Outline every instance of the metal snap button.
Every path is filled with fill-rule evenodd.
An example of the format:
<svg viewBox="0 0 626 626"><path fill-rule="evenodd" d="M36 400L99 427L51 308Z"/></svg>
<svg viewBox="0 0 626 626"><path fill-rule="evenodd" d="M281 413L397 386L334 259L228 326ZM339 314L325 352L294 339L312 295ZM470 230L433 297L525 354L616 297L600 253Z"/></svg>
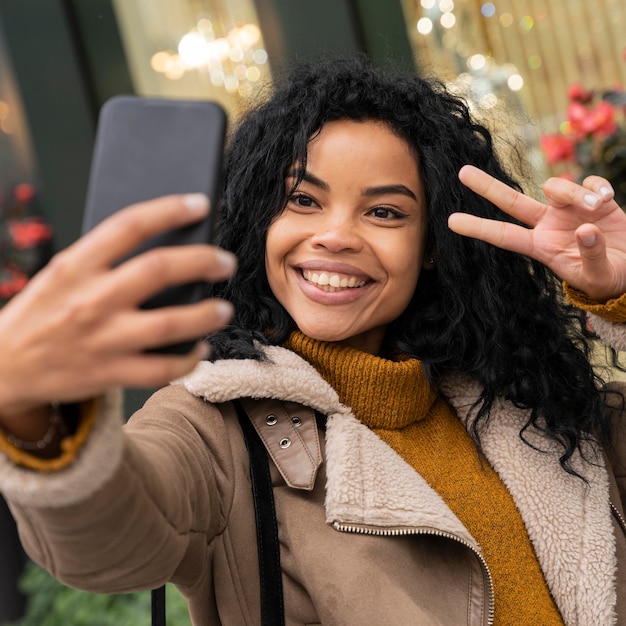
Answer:
<svg viewBox="0 0 626 626"><path fill-rule="evenodd" d="M291 418L291 420L292 424L296 427L300 427L302 423L301 419L297 416L295 416Z"/></svg>
<svg viewBox="0 0 626 626"><path fill-rule="evenodd" d="M266 416L266 424L270 426L272 426L276 424L278 420L277 421L277 416L273 414L270 414Z"/></svg>
<svg viewBox="0 0 626 626"><path fill-rule="evenodd" d="M287 438L284 438L280 440L279 444L282 449L287 448L292 444L291 439Z"/></svg>

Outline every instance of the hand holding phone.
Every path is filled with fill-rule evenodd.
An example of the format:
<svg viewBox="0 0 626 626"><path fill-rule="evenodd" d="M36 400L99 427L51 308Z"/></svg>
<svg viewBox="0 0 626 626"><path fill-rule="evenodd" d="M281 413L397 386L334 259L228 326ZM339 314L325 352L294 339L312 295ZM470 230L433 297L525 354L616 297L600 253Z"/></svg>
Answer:
<svg viewBox="0 0 626 626"><path fill-rule="evenodd" d="M227 323L232 315L232 306L213 297L185 306L143 310L137 307L153 293L173 284L226 280L233 273L236 263L233 255L208 245L161 247L137 256L115 267L115 261L157 234L195 223L206 216L206 196L168 196L140 203L116 213L58 254L0 311L0 415L18 420L32 410L55 402L73 402L95 397L112 388L159 387L188 373L203 356L202 346L181 355L161 354L149 350L155 347L185 341L217 331Z"/></svg>
<svg viewBox="0 0 626 626"><path fill-rule="evenodd" d="M105 103L100 115L88 190L83 232L87 232L107 217L127 206L157 197L173 194L202 192L210 198L211 210L207 218L193 225L167 232L151 239L132 252L131 257L156 247L211 242L216 217L221 176L222 153L226 126L226 114L217 103L205 101L190 101L122 96L118 96ZM206 283L198 282L173 286L149 298L141 307L147 309L188 304L202 299L206 292ZM193 341L160 348L163 352L186 353L194 346Z"/></svg>

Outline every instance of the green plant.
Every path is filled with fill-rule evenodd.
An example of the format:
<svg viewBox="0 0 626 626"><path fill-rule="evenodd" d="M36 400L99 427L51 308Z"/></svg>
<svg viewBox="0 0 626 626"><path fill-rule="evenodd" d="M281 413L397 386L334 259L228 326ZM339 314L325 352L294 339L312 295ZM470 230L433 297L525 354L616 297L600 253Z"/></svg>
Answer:
<svg viewBox="0 0 626 626"><path fill-rule="evenodd" d="M28 598L26 614L22 619L3 626L150 626L150 591L115 595L94 594L67 587L35 565L28 563L20 580L20 587ZM172 585L167 585L166 594L167 626L191 626L186 601Z"/></svg>

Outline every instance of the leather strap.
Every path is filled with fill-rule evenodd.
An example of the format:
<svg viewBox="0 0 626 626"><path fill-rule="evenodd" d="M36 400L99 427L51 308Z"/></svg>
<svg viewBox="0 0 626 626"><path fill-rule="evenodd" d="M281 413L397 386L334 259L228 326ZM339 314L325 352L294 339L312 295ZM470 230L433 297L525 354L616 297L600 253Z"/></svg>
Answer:
<svg viewBox="0 0 626 626"><path fill-rule="evenodd" d="M322 456L315 411L296 403L271 399L258 399L242 398L237 401L242 405L262 442L271 460L281 474L287 485L294 489L311 490L315 487L316 474L322 462Z"/></svg>

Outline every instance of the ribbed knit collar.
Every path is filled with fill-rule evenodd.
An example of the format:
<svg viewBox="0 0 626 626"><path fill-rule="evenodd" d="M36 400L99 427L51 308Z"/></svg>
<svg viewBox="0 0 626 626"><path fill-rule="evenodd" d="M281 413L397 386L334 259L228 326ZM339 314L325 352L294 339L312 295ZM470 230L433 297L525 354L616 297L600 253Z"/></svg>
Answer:
<svg viewBox="0 0 626 626"><path fill-rule="evenodd" d="M436 398L436 393L427 379L420 361L413 359L392 361L334 343L313 340L297 330L289 338L285 346L309 362L336 391L342 403L351 408L355 416L369 428L398 429L425 417Z"/></svg>

